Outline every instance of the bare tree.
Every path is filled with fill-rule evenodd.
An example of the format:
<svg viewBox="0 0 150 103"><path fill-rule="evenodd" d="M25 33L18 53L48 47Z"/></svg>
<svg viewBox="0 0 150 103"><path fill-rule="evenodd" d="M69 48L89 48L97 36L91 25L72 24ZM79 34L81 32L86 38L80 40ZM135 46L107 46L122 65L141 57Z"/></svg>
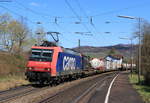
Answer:
<svg viewBox="0 0 150 103"><path fill-rule="evenodd" d="M3 48L8 50L9 48L10 42L9 37L10 39L10 35L8 31L8 25L9 23L12 19L12 17L7 13L3 14L0 16L0 43L3 47Z"/></svg>
<svg viewBox="0 0 150 103"><path fill-rule="evenodd" d="M24 41L25 43L25 40L29 32L29 28L28 30L27 26L16 20L12 20L8 25L8 29L10 30L8 30L11 35L10 41L11 41L10 51L12 51L14 48L15 45L17 50L18 48L17 52L20 53L22 49L23 43Z"/></svg>
<svg viewBox="0 0 150 103"><path fill-rule="evenodd" d="M143 36L142 39L143 37L142 42L142 48L141 57L142 55L141 59L142 71L144 75L145 81L146 84L150 85L150 74L149 76L150 72L150 23L146 22L145 22L142 27L142 32Z"/></svg>
<svg viewBox="0 0 150 103"><path fill-rule="evenodd" d="M43 27L38 27L35 32L36 34L37 43L39 46L41 42L46 39L45 35L46 37L46 34Z"/></svg>

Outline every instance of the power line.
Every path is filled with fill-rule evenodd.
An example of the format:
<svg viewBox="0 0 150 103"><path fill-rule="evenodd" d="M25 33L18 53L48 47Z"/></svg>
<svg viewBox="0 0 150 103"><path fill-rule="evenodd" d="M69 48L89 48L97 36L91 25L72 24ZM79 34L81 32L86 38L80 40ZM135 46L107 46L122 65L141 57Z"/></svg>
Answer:
<svg viewBox="0 0 150 103"><path fill-rule="evenodd" d="M86 15L86 14L80 4L78 0L74 0L76 1L78 5L81 10L81 12L82 10L85 16L78 16L78 15L75 11L71 6L67 0L66 1L68 2L66 3L70 5L69 6L73 9L72 10L74 13L75 15L76 13L76 17L69 17L65 16L67 17L63 16L57 16L58 17L61 18L78 18L81 22L81 18L86 18L93 17L91 18L98 16L105 15L117 12L124 10L130 9L138 6L136 5L137 6L133 6L129 7L116 10L106 12L91 16ZM56 16L50 16L49 14L45 14L40 12L38 12L32 9L27 7L21 3L17 1L15 1L16 4L21 5L21 7L25 8L26 10L36 15L43 17L47 19L46 17L52 18L56 18L56 17ZM91 25L94 26L92 27L96 29L95 25ZM86 26L85 28L87 28Z"/></svg>
<svg viewBox="0 0 150 103"><path fill-rule="evenodd" d="M33 10L29 8L28 8L19 2L16 1L16 4L20 5L28 11L30 11L30 12L39 16L46 17L45 15L42 14ZM55 22L59 28L60 26L58 24L57 18L62 18L60 17L56 16L58 17L53 17L55 19L54 22L55 20L54 24ZM47 19L48 18L46 18L46 19ZM51 18L52 18L52 17L51 17Z"/></svg>
<svg viewBox="0 0 150 103"><path fill-rule="evenodd" d="M65 36L61 33L64 39L67 39L65 40L72 42L70 43L75 42L72 44L76 43L76 42L69 40L71 39L66 38L66 36ZM57 28L60 29L64 29L62 30L66 29L61 27L57 24L53 24L56 26L56 30Z"/></svg>
<svg viewBox="0 0 150 103"><path fill-rule="evenodd" d="M107 15L118 12L129 9L130 8L121 8L123 9L114 10L102 13L91 16L94 17L99 17L97 16Z"/></svg>
<svg viewBox="0 0 150 103"><path fill-rule="evenodd" d="M0 2L13 2L10 0L0 0Z"/></svg>
<svg viewBox="0 0 150 103"><path fill-rule="evenodd" d="M67 0L65 0L65 2L70 9L79 20L81 22L82 20L80 17L73 8ZM89 33L90 31L84 23L81 23L83 26Z"/></svg>
<svg viewBox="0 0 150 103"><path fill-rule="evenodd" d="M26 9L28 11L36 15L44 17L52 17L50 15L41 13L33 10L33 9L27 7L21 3L17 1L15 1L15 3Z"/></svg>
<svg viewBox="0 0 150 103"><path fill-rule="evenodd" d="M80 9L86 17L89 17L86 13L85 11L81 6L78 0L75 0ZM93 22L92 17L90 19L90 23L92 26L96 31L97 33L97 30Z"/></svg>
<svg viewBox="0 0 150 103"><path fill-rule="evenodd" d="M67 37L62 34L65 33L76 33L74 32L61 32L62 35L65 40L69 41L69 42L74 44L78 42L76 41L71 41L70 39L66 38ZM59 29L65 30L66 28L59 26L61 25L55 24L55 26ZM67 29L67 31L68 31L68 30ZM85 34L84 33L84 35L85 35Z"/></svg>
<svg viewBox="0 0 150 103"><path fill-rule="evenodd" d="M114 13L123 11L135 8L138 8L146 5L145 4L144 2L143 4L135 5L123 8L115 10L110 11L97 14L92 16L93 17L98 17L104 15L108 15ZM146 3L148 4L150 3ZM148 5L148 6L149 6L150 5Z"/></svg>
<svg viewBox="0 0 150 103"><path fill-rule="evenodd" d="M105 15L117 12L130 9L138 7L141 7L143 4L145 7L145 3L138 5L131 6L129 7L123 8L116 10L109 11L107 12L101 13L94 15L88 16L86 15L87 14L83 12L84 14L85 15L87 16L80 16L78 16L78 15L71 6L69 2L66 0L65 0L66 4L70 7L68 8L72 8L71 9L74 13L75 15L76 13L76 17L70 16L71 17L67 16L58 16L56 17L65 18L81 18L79 19L84 18L95 17L103 15ZM54 18L57 16L51 16L48 14L43 13L39 12L36 11L32 9L27 7L21 3L17 1L15 1L15 3L22 6L22 7L36 15L44 17ZM75 0L78 4L82 11L83 11L84 11L81 6L78 0ZM5 2L3 1L9 2L13 2L10 0L3 0L5 1L1 0L0 2Z"/></svg>
<svg viewBox="0 0 150 103"><path fill-rule="evenodd" d="M85 11L81 6L78 0L75 0L80 9L83 13L85 17L89 17L88 16Z"/></svg>
<svg viewBox="0 0 150 103"><path fill-rule="evenodd" d="M14 2L19 5L20 5L28 11L36 15L44 17L55 18L57 17L62 18L76 18L78 17L69 16L71 17L67 16L50 16L49 14L45 14L40 12L38 12L32 9L27 7L21 3L17 1ZM86 17L79 17L82 18L88 18Z"/></svg>
<svg viewBox="0 0 150 103"><path fill-rule="evenodd" d="M30 13L34 14L38 16L42 16L41 17L46 19L49 20L49 18L53 18L54 20L55 21L51 23L56 23L57 22L58 24L58 18L78 18L76 17L69 17L65 16L67 17L61 16L51 16L47 14L44 14L40 12L38 12L32 9L27 7L21 3L17 1L15 1L16 4L20 6L20 8L23 8L27 11L32 12ZM82 18L88 18L86 17L79 17Z"/></svg>
<svg viewBox="0 0 150 103"><path fill-rule="evenodd" d="M82 6L81 6L79 1L77 0L75 0L81 11L82 13L83 11L84 16L89 17ZM97 32L98 34L98 31L95 25L94 25L92 17L90 18L88 19L90 19L90 23L92 27L93 27L96 32L95 33ZM104 38L104 37L103 36L103 38Z"/></svg>
<svg viewBox="0 0 150 103"><path fill-rule="evenodd" d="M76 16L80 21L81 21L81 20L80 16L76 13L72 6L71 6L67 0L65 0L66 3L71 10ZM85 17L88 17L86 14ZM95 43L97 42L93 41L91 42L95 42ZM83 26L85 25L83 24L82 24ZM80 7L81 7L81 6L80 5ZM82 8L82 10L83 10L83 9ZM89 31L89 30L88 29L88 31ZM93 37L93 36L92 35L92 37Z"/></svg>
<svg viewBox="0 0 150 103"><path fill-rule="evenodd" d="M0 7L14 14L18 16L23 17L23 16L9 9L4 6L0 5ZM31 20L27 18L26 19L26 20L33 24L37 24Z"/></svg>
<svg viewBox="0 0 150 103"><path fill-rule="evenodd" d="M48 18L55 18L48 15L49 14L44 14L40 12L38 12L32 9L27 7L23 4L17 1L15 1L16 4L20 6L20 8L24 9L22 8L26 9L25 10L30 12L35 15L39 16L48 20L50 19ZM41 22L39 21L35 22L38 24L40 23L41 25Z"/></svg>

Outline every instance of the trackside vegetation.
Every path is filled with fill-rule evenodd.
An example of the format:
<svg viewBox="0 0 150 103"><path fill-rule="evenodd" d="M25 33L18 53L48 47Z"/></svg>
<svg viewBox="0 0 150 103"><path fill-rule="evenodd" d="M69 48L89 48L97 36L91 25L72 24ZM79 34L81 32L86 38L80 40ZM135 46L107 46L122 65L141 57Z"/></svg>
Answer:
<svg viewBox="0 0 150 103"><path fill-rule="evenodd" d="M139 63L139 51L138 49L139 49L141 50L140 55L141 53L140 59L141 59L140 61L141 65L140 66L141 68L140 72L141 70L140 74L142 74L144 78L144 83L145 85L150 86L150 22L146 21L147 20L142 19L140 27L139 26L139 23L137 26L138 28L135 32L133 37L135 37L135 38L140 36L141 40L140 38L140 42L141 48L138 48L137 49L137 50L135 54L136 54L136 59L137 71L138 73ZM140 28L140 32L139 34L139 29ZM138 45L139 47L139 44Z"/></svg>
<svg viewBox="0 0 150 103"><path fill-rule="evenodd" d="M21 85L23 85L28 83L25 79L24 73L25 69L26 61L26 57L23 55L17 55L11 54L7 52L0 52L0 90L4 90L15 87Z"/></svg>
<svg viewBox="0 0 150 103"><path fill-rule="evenodd" d="M11 14L7 13L1 13L0 16L0 90L4 89L8 89L22 84L26 84L25 78L24 75L25 67L27 59L26 60L28 53L24 53L27 52L28 52L30 47L34 44L39 44L44 38L45 32L43 28L41 27L37 28L34 34L32 31L28 26L24 18L23 17L16 19L11 16Z"/></svg>
<svg viewBox="0 0 150 103"><path fill-rule="evenodd" d="M142 84L140 86L138 82L138 78L137 74L133 74L131 78L131 75L129 75L129 78L130 82L137 91L141 96L143 99L145 103L150 103L150 86L144 85L144 78L145 77L141 76L141 80Z"/></svg>
<svg viewBox="0 0 150 103"><path fill-rule="evenodd" d="M0 91L6 90L12 88L17 87L23 85L29 84L29 82L25 80L23 75L4 75L6 76L2 75L4 76L0 76Z"/></svg>

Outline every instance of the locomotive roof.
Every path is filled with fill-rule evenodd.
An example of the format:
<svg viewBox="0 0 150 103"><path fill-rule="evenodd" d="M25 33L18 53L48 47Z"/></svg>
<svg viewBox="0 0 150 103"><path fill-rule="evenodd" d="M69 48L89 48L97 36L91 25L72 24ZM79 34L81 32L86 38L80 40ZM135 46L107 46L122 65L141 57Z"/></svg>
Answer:
<svg viewBox="0 0 150 103"><path fill-rule="evenodd" d="M44 41L43 42L41 45L36 45L31 48L41 48L45 49L49 47L60 47L63 51L64 52L72 54L81 56L82 55L78 52L74 50L69 48L65 48L61 46L58 46L56 42Z"/></svg>
<svg viewBox="0 0 150 103"><path fill-rule="evenodd" d="M57 47L57 43L56 42L44 41L43 42L40 46L49 47Z"/></svg>
<svg viewBox="0 0 150 103"><path fill-rule="evenodd" d="M73 50L74 49L66 48L62 48L64 52L76 55L81 56L81 54L80 53Z"/></svg>

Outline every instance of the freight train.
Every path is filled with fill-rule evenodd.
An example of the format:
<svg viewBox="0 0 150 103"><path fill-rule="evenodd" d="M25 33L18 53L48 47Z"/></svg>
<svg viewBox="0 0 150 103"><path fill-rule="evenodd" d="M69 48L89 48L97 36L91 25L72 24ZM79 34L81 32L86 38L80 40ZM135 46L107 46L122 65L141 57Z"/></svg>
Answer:
<svg viewBox="0 0 150 103"><path fill-rule="evenodd" d="M105 71L112 70L111 67L109 70L108 67L108 59L105 63L104 60L95 58L96 59L92 59L79 53L74 51L70 49L66 49L62 47L55 45L54 43L45 41L42 45L38 46L32 46L31 51L31 55L30 53L29 59L27 63L27 67L25 75L30 82L38 84L56 84L66 80L66 79L69 80L75 79L89 75L94 74L100 71ZM116 68L112 69L114 70L118 68ZM106 65L107 62L107 66Z"/></svg>
<svg viewBox="0 0 150 103"><path fill-rule="evenodd" d="M94 58L90 61L91 65L91 67L97 70L105 71L116 70L122 70L123 68L123 56L121 55L109 55L103 58Z"/></svg>
<svg viewBox="0 0 150 103"><path fill-rule="evenodd" d="M83 72L87 65L88 61L89 61L87 57L82 55L79 53L72 50L63 48L64 47L57 46L50 42L44 42L42 45L38 46L32 46L31 50L31 54L28 61L27 66L26 72L25 74L27 78L30 82L34 82L42 84L45 83L54 83L62 81L66 79L67 78L77 78L83 76Z"/></svg>

